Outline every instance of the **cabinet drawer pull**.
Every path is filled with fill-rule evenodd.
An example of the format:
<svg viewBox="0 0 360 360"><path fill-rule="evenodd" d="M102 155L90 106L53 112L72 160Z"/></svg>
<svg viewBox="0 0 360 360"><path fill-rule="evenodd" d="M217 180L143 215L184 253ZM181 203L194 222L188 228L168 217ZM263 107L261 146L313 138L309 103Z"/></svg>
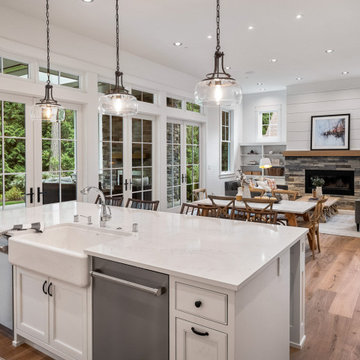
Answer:
<svg viewBox="0 0 360 360"><path fill-rule="evenodd" d="M209 336L209 333L207 332L203 332L205 333L197 331L194 327L191 327L192 332L197 335L202 336Z"/></svg>
<svg viewBox="0 0 360 360"><path fill-rule="evenodd" d="M48 287L48 290L47 290L50 297L54 296L53 295L52 291L51 293L52 288L52 284L53 285L51 281Z"/></svg>
<svg viewBox="0 0 360 360"><path fill-rule="evenodd" d="M196 308L200 308L202 304L202 302L200 301L195 301L195 306Z"/></svg>
<svg viewBox="0 0 360 360"><path fill-rule="evenodd" d="M44 281L42 288L44 294L47 295L48 295L48 294L45 289L46 285L47 285L47 281Z"/></svg>

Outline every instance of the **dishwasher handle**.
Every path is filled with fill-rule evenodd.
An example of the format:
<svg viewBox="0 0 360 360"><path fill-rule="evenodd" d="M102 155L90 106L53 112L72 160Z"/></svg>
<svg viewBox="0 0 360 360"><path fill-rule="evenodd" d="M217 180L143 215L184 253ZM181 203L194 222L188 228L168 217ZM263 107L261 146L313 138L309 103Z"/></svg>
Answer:
<svg viewBox="0 0 360 360"><path fill-rule="evenodd" d="M126 286L146 292L151 294L155 296L160 296L166 292L166 288L165 287L155 288L150 287L136 283L132 282L122 279L117 278L101 273L97 271L90 271L90 275L95 278L103 279L112 282L122 285Z"/></svg>

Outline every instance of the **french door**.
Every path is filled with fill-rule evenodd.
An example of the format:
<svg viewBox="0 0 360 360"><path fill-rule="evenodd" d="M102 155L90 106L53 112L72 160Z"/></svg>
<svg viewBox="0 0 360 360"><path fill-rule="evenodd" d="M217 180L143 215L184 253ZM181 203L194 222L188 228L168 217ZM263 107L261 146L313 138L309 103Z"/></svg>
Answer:
<svg viewBox="0 0 360 360"><path fill-rule="evenodd" d="M154 184L154 143L153 138L155 122L153 118L145 116L140 116L132 118L127 118L105 115L101 115L99 123L99 186L103 191L105 195L123 194L125 200L129 198L134 198L144 200L150 200L155 199L153 184Z"/></svg>
<svg viewBox="0 0 360 360"><path fill-rule="evenodd" d="M168 121L167 124L167 209L179 207L184 202L190 202L194 201L193 190L198 189L201 183L200 174L200 148L201 130L200 125L192 123L188 123L172 121Z"/></svg>
<svg viewBox="0 0 360 360"><path fill-rule="evenodd" d="M77 109L66 109L66 120L60 124L55 124L36 121L32 121L30 114L33 103L32 99L23 97L0 94L0 171L0 204L2 210L40 205L55 202L75 200L77 195L77 156L76 125Z"/></svg>

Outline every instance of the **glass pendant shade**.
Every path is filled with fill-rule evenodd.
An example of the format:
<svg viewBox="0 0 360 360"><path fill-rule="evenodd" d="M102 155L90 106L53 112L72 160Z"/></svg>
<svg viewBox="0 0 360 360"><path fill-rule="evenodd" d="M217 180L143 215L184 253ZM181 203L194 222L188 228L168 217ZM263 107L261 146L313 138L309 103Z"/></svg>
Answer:
<svg viewBox="0 0 360 360"><path fill-rule="evenodd" d="M137 100L134 96L130 94L116 93L112 93L101 96L99 100L99 111L103 114L122 116L129 116L137 114L138 110L138 104Z"/></svg>
<svg viewBox="0 0 360 360"><path fill-rule="evenodd" d="M207 74L205 78L197 84L194 92L195 102L200 105L207 106L213 106L230 107L236 104L240 104L242 99L242 92L240 87L232 76L226 72L224 65L224 54L221 50L220 43L220 0L216 0L217 7L216 8L216 25L217 44L214 56L214 67L212 72Z"/></svg>
<svg viewBox="0 0 360 360"><path fill-rule="evenodd" d="M119 60L120 54L119 47L120 49L119 30L119 0L115 0L116 8L116 60L115 83L115 87L107 93L99 98L99 105L98 109L101 114L113 115L120 116L131 116L137 114L138 110L138 102L136 98L132 95L129 92L124 86L123 81L123 74L120 70Z"/></svg>
<svg viewBox="0 0 360 360"><path fill-rule="evenodd" d="M205 106L218 106L229 107L236 104L240 104L242 99L242 92L240 87L237 83L235 79L219 79L215 78L213 79L205 79L199 82L196 86L194 94L196 103Z"/></svg>
<svg viewBox="0 0 360 360"><path fill-rule="evenodd" d="M48 82L45 87L45 97L36 104L32 109L31 116L33 120L45 121L54 122L62 122L65 118L65 110L57 101L53 99L52 91L53 87Z"/></svg>

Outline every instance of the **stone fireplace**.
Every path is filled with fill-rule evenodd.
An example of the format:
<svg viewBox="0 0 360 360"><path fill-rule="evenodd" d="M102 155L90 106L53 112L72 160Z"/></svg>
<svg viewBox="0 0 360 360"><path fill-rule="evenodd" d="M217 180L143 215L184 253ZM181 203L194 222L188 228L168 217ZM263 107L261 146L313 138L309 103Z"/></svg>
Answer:
<svg viewBox="0 0 360 360"><path fill-rule="evenodd" d="M306 193L311 193L311 177L316 176L323 178L326 182L323 190L324 194L342 198L339 202L339 207L345 209L354 209L354 200L360 198L360 156L350 155L352 156L337 156L329 154L329 156L322 154L317 155L317 152L313 151L302 152L288 151L284 153L285 157L285 174L286 182L291 190L296 190L302 195Z"/></svg>

